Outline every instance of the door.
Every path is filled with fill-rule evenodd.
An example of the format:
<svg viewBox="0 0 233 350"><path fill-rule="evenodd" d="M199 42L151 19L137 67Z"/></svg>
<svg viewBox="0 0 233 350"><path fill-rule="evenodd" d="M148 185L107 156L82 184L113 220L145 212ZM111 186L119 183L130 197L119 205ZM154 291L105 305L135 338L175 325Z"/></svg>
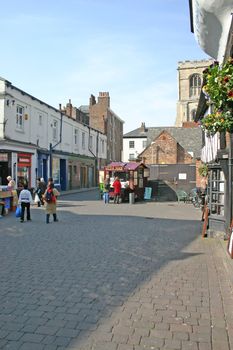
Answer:
<svg viewBox="0 0 233 350"><path fill-rule="evenodd" d="M64 191L66 190L67 181L66 176L66 160L64 159L60 159L60 178L61 190Z"/></svg>

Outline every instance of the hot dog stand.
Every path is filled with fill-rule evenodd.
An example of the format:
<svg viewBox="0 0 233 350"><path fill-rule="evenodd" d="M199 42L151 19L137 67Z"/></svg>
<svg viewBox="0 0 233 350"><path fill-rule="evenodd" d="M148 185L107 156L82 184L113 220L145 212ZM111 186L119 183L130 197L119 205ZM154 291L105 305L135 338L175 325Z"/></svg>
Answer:
<svg viewBox="0 0 233 350"><path fill-rule="evenodd" d="M129 193L134 193L135 199L142 200L144 199L144 191L147 186L147 180L149 176L149 169L144 163L130 162L126 163L122 162L111 162L110 164L104 167L104 180L108 176L110 180L110 189L109 194L110 198L114 197L112 185L116 177L118 177L121 183L121 195L122 201L129 201Z"/></svg>

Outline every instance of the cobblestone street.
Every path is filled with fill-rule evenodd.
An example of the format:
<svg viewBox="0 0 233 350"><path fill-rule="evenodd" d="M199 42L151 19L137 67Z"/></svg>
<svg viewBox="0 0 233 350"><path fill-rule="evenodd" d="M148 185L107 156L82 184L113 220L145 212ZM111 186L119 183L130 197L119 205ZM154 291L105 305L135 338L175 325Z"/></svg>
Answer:
<svg viewBox="0 0 233 350"><path fill-rule="evenodd" d="M233 309L232 278L233 264L226 252L226 242L211 238L201 238L201 213L190 204L148 202L131 205L127 203L106 205L99 200L96 190L84 193L70 194L60 198L58 212L59 222L45 223L45 214L43 208L32 208L32 222L20 223L12 213L0 220L0 349L41 350L141 350L145 349L162 350L226 350L233 349Z"/></svg>

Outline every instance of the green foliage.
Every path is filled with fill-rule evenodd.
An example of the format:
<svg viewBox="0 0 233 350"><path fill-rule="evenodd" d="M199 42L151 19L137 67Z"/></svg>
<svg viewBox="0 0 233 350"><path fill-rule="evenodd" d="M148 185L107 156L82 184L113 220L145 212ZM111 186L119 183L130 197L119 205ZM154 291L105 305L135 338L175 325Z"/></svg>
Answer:
<svg viewBox="0 0 233 350"><path fill-rule="evenodd" d="M215 111L217 112L208 115L201 120L201 125L203 129L207 131L208 134L213 135L217 132L221 132L225 131L232 132L233 130L233 120L232 113L229 111L224 111L226 112L220 111Z"/></svg>
<svg viewBox="0 0 233 350"><path fill-rule="evenodd" d="M210 102L214 104L214 108L213 113L208 115L201 120L202 128L206 130L210 134L214 134L219 131L219 132L224 131L233 132L233 118L232 114L233 110L233 60L231 57L224 65L220 66L215 63L205 71L204 76L206 83L203 87L203 92L210 98Z"/></svg>
<svg viewBox="0 0 233 350"><path fill-rule="evenodd" d="M201 165L198 169L199 175L205 177L207 177L208 173L208 168L207 164L205 164Z"/></svg>

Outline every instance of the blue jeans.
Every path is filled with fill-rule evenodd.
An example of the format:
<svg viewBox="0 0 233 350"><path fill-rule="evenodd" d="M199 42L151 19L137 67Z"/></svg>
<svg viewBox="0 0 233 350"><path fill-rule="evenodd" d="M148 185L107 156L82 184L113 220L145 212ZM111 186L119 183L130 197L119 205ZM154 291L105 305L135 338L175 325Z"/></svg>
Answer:
<svg viewBox="0 0 233 350"><path fill-rule="evenodd" d="M108 203L109 203L109 193L108 192L104 192L103 195L103 199L105 204Z"/></svg>

